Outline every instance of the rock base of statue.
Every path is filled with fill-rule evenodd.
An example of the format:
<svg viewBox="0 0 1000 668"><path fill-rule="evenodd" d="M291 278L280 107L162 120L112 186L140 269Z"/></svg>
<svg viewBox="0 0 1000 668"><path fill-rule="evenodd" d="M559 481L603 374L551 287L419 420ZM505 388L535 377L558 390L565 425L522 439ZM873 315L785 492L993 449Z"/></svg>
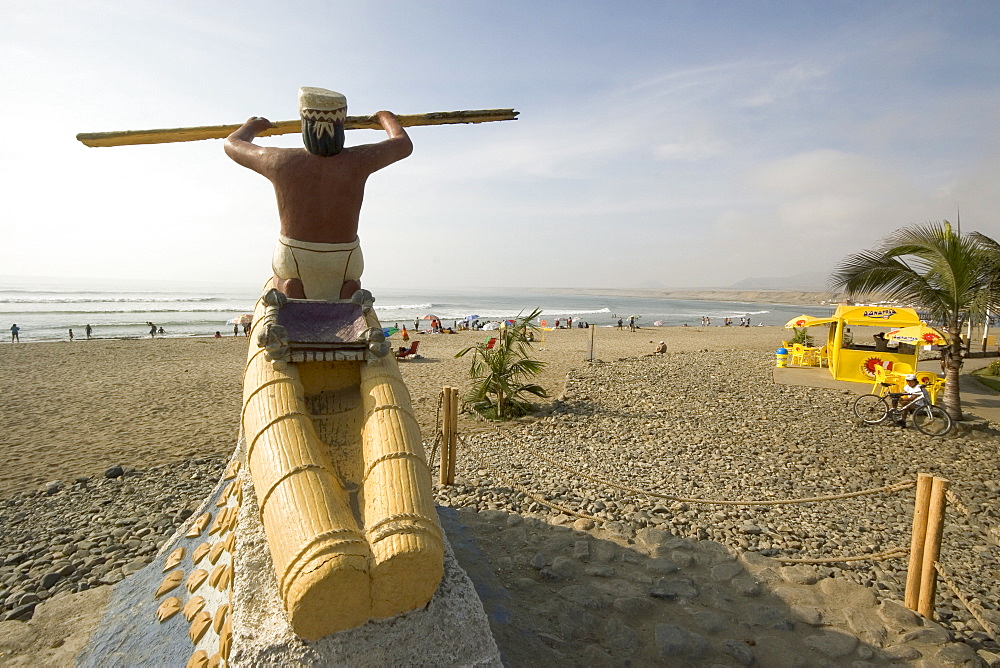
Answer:
<svg viewBox="0 0 1000 668"><path fill-rule="evenodd" d="M448 540L444 541L444 576L427 606L386 619L369 621L359 627L305 642L294 633L281 599L251 477L241 464L239 449L214 491L145 568L115 585L108 599L101 621L77 659L78 666L178 665L199 666L234 665L338 665L369 666L425 664L436 665L501 666L500 656L481 602L469 578L457 562Z"/></svg>

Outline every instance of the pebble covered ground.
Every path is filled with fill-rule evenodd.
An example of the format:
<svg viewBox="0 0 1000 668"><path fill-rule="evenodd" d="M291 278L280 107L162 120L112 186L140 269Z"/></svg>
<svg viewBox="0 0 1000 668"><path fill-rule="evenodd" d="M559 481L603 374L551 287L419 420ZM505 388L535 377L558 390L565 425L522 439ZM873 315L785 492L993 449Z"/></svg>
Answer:
<svg viewBox="0 0 1000 668"><path fill-rule="evenodd" d="M556 653L596 662L621 660L629 615L613 604L619 598L686 599L643 562L624 555L635 551L643 560L667 557L683 571L689 562L696 589L705 573L731 559L699 561L697 552L711 553L717 540L764 584L775 578L785 584L853 580L872 594L870 612L895 619L906 615L878 601L901 599L906 558L788 570L752 562L755 557L792 558L840 557L909 547L913 489L832 502L772 507L731 507L678 502L617 490L585 480L534 455L532 450L595 477L662 494L736 500L791 498L840 493L913 480L918 471L944 476L972 514L967 517L950 506L941 558L960 586L984 607L994 624L1000 624L1000 480L997 430L988 428L949 438L929 438L910 428L859 426L850 409L854 396L841 391L774 385L770 378L773 355L760 350L714 350L586 364L569 372L564 395L536 415L504 426L501 433L484 424L465 431L458 458L459 485L438 489L438 503L461 508L494 566L517 601L530 590L527 580L562 588L606 578L609 563L627 596L598 596L607 606L576 602L597 620L585 633L572 624L561 630L557 610L520 608L521 616L533 623L554 623L540 640ZM52 482L35 491L17 493L0 501L0 620L23 620L52 595L115 583L148 563L166 538L191 514L218 479L226 460L215 456L141 469L116 466L90 478ZM1000 665L1000 649L940 585L937 612L944 626L911 627L839 653L850 641L819 635L828 663L907 660L928 665ZM646 621L651 640L632 661L644 656L695 659L703 637L713 635L658 618ZM726 639L702 658L710 664L737 665L748 659L741 642L759 659L767 655L745 641L746 628L726 626ZM511 483L599 520L593 528L524 496ZM521 540L520 524L540 533L570 531L591 535ZM764 620L779 603L757 603L747 621ZM429 422L434 415L431 391L414 394ZM922 641L940 645L941 656L899 647ZM769 635L774 625L810 623L796 612L763 626ZM590 544L584 556L579 541L612 540L617 549ZM650 530L658 531L660 548L650 542ZM587 654L566 653L568 642ZM566 596L585 595L581 590L568 590Z"/></svg>
<svg viewBox="0 0 1000 668"><path fill-rule="evenodd" d="M930 438L911 428L860 425L850 409L855 396L841 391L777 385L769 378L774 358L752 351L708 351L596 363L568 375L565 395L551 406L546 416L525 419L498 432L470 434L460 446L458 464L462 485L438 491L440 504L523 513L554 512L512 488L511 483L569 509L606 520L627 538L646 527L661 527L678 536L716 540L734 549L779 558L831 558L880 553L896 548L909 549L914 489L829 502L775 506L723 506L672 501L620 491L582 478L533 454L532 450L593 477L665 495L730 500L801 498L863 490L915 479L918 471L946 477L972 516L948 509L941 559L959 584L1000 626L1000 472L997 465L1000 434L992 429L972 431L959 437ZM869 588L880 598L903 599L906 555L897 559L822 565L820 574L844 576ZM998 650L981 627L940 584L937 611L945 626L974 649Z"/></svg>
<svg viewBox="0 0 1000 668"><path fill-rule="evenodd" d="M0 621L29 619L39 603L61 592L79 592L98 586L116 583L149 563L162 545L195 510L218 481L226 462L223 458L195 459L142 470L113 466L102 476L78 479L70 483L52 482L37 492L17 494L0 501L0 564Z"/></svg>

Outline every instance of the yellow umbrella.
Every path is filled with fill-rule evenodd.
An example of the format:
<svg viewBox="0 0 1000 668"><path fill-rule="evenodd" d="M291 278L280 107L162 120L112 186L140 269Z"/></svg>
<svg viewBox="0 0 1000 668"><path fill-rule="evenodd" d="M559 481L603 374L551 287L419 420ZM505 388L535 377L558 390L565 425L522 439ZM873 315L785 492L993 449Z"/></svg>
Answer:
<svg viewBox="0 0 1000 668"><path fill-rule="evenodd" d="M801 315L787 322L784 326L784 328L788 329L804 327L809 327L827 324L837 321L836 319L831 317L821 318L805 315Z"/></svg>
<svg viewBox="0 0 1000 668"><path fill-rule="evenodd" d="M902 328L888 333L886 337L888 341L895 341L899 343L914 345L941 345L947 343L945 336L936 329L925 324L921 324Z"/></svg>

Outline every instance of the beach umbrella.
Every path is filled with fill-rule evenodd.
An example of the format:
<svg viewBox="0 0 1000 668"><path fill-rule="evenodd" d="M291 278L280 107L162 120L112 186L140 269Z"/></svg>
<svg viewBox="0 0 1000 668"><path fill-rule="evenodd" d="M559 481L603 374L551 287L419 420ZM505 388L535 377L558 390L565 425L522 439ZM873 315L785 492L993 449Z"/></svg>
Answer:
<svg viewBox="0 0 1000 668"><path fill-rule="evenodd" d="M226 324L233 325L243 325L251 323L253 318L253 313L249 314L244 314L233 318L228 320Z"/></svg>
<svg viewBox="0 0 1000 668"><path fill-rule="evenodd" d="M479 319L480 315L469 315L464 318L465 321L470 321Z"/></svg>
<svg viewBox="0 0 1000 668"><path fill-rule="evenodd" d="M902 328L888 333L886 336L887 341L895 341L899 343L914 345L942 345L948 342L943 334L936 329L925 324L921 324Z"/></svg>
<svg viewBox="0 0 1000 668"><path fill-rule="evenodd" d="M422 319L428 320L437 319L438 319L438 316L431 314L426 314L428 315L424 315Z"/></svg>
<svg viewBox="0 0 1000 668"><path fill-rule="evenodd" d="M812 316L802 315L788 321L784 326L784 328L789 329L822 325L831 323L837 320L834 318L819 318Z"/></svg>
<svg viewBox="0 0 1000 668"><path fill-rule="evenodd" d="M661 320L658 320L654 322L653 325L658 327L665 326L665 322Z"/></svg>

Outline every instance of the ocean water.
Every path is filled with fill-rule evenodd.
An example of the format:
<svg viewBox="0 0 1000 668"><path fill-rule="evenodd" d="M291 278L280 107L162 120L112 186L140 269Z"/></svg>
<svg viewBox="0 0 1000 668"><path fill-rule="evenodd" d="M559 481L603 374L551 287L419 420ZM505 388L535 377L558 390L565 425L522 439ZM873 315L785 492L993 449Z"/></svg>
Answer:
<svg viewBox="0 0 1000 668"><path fill-rule="evenodd" d="M163 328L167 337L213 336L216 331L232 336L232 326L225 322L251 310L260 294L260 285L218 285L149 281L115 281L96 279L29 279L0 277L0 341L9 341L9 327L15 323L20 327L21 341L44 341L67 340L70 327L78 339L85 338L85 325L92 325L94 338L148 338L148 321ZM699 325L701 316L711 317L714 327L730 316L737 324L741 316L750 316L752 324L780 325L801 314L826 315L832 308L775 304L551 294L515 289L418 289L370 288L375 296L375 308L383 325L412 325L429 314L440 318L446 326L474 314L485 320L510 318L538 307L549 325L569 317L601 326L614 326L619 317L637 316L637 323L646 328L661 320L666 326Z"/></svg>

